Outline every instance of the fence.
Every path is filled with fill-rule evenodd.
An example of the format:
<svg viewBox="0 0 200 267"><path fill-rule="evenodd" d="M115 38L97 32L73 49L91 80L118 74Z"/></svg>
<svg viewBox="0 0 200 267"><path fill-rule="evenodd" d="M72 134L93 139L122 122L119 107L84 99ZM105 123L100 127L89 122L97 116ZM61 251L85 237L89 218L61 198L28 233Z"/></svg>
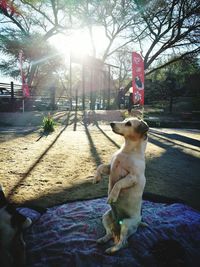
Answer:
<svg viewBox="0 0 200 267"><path fill-rule="evenodd" d="M110 72L108 76L106 72L101 72L94 78L92 74L85 75L87 78L69 90L67 84L63 87L51 86L48 88L30 88L30 98L23 98L22 85L16 84L12 82L10 83L0 83L0 112L8 112L36 110L42 111L43 110L51 110L55 109L62 110L70 110L99 109L107 109L111 108L110 102L111 96L113 100L116 94L115 88L113 91L107 89L111 87L111 83ZM86 68L84 71L86 72Z"/></svg>
<svg viewBox="0 0 200 267"><path fill-rule="evenodd" d="M47 110L58 109L62 110L63 109L68 110L72 108L72 109L79 108L79 103L76 102L78 101L73 101L72 106L73 107L70 107L70 103L68 98L63 96L57 97L55 96L55 92L56 88L54 88L53 92L52 90L49 96L45 95L31 94L29 98L24 98L23 96L22 85L16 84L15 85L12 81L11 83L0 83L0 112L11 112L20 111L27 110L25 111L36 110L40 110L38 111Z"/></svg>
<svg viewBox="0 0 200 267"><path fill-rule="evenodd" d="M14 84L13 82L9 83L0 83L0 111L14 111L20 108L21 105L22 107L22 101L23 95L22 90L22 86L18 84Z"/></svg>
<svg viewBox="0 0 200 267"><path fill-rule="evenodd" d="M17 97L22 97L23 93L22 95L22 85L16 84L15 85L12 81L11 83L0 83L0 97L5 96L12 98L16 97L19 98Z"/></svg>

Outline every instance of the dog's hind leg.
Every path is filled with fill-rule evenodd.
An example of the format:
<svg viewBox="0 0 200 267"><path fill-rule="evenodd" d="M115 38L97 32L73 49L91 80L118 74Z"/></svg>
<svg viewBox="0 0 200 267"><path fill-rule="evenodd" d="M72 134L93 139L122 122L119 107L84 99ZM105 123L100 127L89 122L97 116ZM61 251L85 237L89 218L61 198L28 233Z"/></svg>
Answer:
<svg viewBox="0 0 200 267"><path fill-rule="evenodd" d="M107 254L112 254L121 249L122 248L126 247L128 243L127 241L128 237L137 231L138 226L140 222L134 222L133 224L133 220L132 218L130 219L123 219L120 224L121 226L120 237L119 242L115 245L105 250Z"/></svg>
<svg viewBox="0 0 200 267"><path fill-rule="evenodd" d="M112 214L111 210L107 211L103 216L103 220L102 220L104 227L106 231L106 235L101 238L100 237L97 241L97 243L102 244L108 242L112 237L113 236L112 229L114 222L113 217L112 219Z"/></svg>

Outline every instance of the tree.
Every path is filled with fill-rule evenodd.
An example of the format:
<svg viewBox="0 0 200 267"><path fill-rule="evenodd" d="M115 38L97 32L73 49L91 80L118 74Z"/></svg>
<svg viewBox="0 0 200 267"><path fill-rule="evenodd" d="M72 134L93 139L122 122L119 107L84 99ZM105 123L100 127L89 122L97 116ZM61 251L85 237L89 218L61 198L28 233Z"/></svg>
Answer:
<svg viewBox="0 0 200 267"><path fill-rule="evenodd" d="M146 84L146 92L145 96L148 103L152 103L156 101L158 102L162 100L169 100L169 109L171 113L172 111L173 99L177 97L184 97L188 96L193 97L198 100L200 92L198 85L199 81L200 68L198 62L198 58L194 58L189 56L183 60L177 61L169 65L168 65L161 69L159 69L149 75Z"/></svg>
<svg viewBox="0 0 200 267"><path fill-rule="evenodd" d="M155 61L165 58L163 65L171 63L173 57L173 62L191 54L196 55L200 50L199 30L200 24L200 20L198 15L200 10L200 4L198 0L158 0L154 1L144 0L124 0L96 1L92 0L90 1L80 1L80 5L76 6L76 11L74 11L74 16L78 16L84 21L83 25L87 26L91 29L93 25L98 25L104 27L105 33L108 40L108 44L102 56L103 62L112 55L129 44L134 48L134 42L138 41L138 47L143 53L145 64L145 69L155 69ZM174 56L176 53L176 59Z"/></svg>
<svg viewBox="0 0 200 267"><path fill-rule="evenodd" d="M199 37L200 19L198 15L200 10L200 5L199 1L193 0L166 0L154 1L154 3L145 8L147 3L148 1L137 1L136 2L141 15L141 23L148 33L147 37L152 41L144 56L145 69L150 69L150 67L155 61L164 56L165 59L159 67L160 68L179 60L189 55L195 55L200 52L200 41ZM155 70L155 67L151 67L152 70L147 73L150 73ZM143 47L142 40L138 40L141 44L141 48ZM165 57L165 53L169 53L169 57Z"/></svg>
<svg viewBox="0 0 200 267"><path fill-rule="evenodd" d="M105 34L108 40L108 44L102 56L102 60L108 62L114 58L116 62L118 57L124 58L123 65L126 64L127 57L132 58L129 51L140 50L144 58L146 75L148 75L158 69L166 66L174 62L181 60L190 55L194 56L198 54L200 50L199 30L200 26L199 12L200 8L200 3L196 0L158 0L154 1L144 0L136 0L132 1L128 0L120 1L122 0L98 1L94 1L81 1L76 11L74 11L74 16L78 15L84 21L84 25L90 29L91 39L92 41L92 29L93 25L98 25L104 28ZM93 42L93 55L97 54ZM127 89L132 85L129 82ZM124 51L128 54L124 57Z"/></svg>
<svg viewBox="0 0 200 267"><path fill-rule="evenodd" d="M127 80L130 79L132 71L131 66L131 50L128 54L127 52L127 49L122 49L118 51L111 57L113 63L115 67L112 68L113 72L113 75L118 82L117 84L116 82L116 86L119 90L120 87L124 87L125 84L127 84Z"/></svg>
<svg viewBox="0 0 200 267"><path fill-rule="evenodd" d="M0 68L3 73L15 77L19 75L19 71L17 68L18 54L20 49L24 50L25 61L29 64L29 69L27 73L28 81L29 85L32 85L32 82L36 76L38 80L39 69L41 73L41 68L43 65L43 70L47 68L47 65L52 65L55 71L58 66L55 59L58 61L62 62L61 58L56 55L56 50L49 46L47 40L54 35L60 32L66 32L70 27L70 16L67 16L66 12L63 16L64 1L46 0L48 1L28 0L18 0L8 1L4 0L0 2L0 25L1 29L0 40L0 49L2 53L8 56L6 60L1 60L0 64ZM55 61L53 65L50 63L53 59Z"/></svg>
<svg viewBox="0 0 200 267"><path fill-rule="evenodd" d="M148 75L157 69L164 67L189 55L195 55L200 52L199 34L200 20L199 16L200 4L198 0L105 0L84 0L80 1L76 0L72 1L58 0L35 1L29 0L13 0L12 2L20 12L14 13L9 9L1 9L1 24L16 28L20 30L25 35L31 36L34 32L40 32L43 41L47 41L52 36L59 33L70 33L71 29L87 28L90 34L92 47L91 55L96 56L97 52L95 47L93 31L95 26L103 27L108 41L107 46L103 52L102 59L104 62L108 62L116 55L118 58L120 51L133 50L141 50L144 58L146 73ZM127 58L132 56L127 53ZM32 73L35 72L34 66ZM131 84L126 87L129 88Z"/></svg>
<svg viewBox="0 0 200 267"><path fill-rule="evenodd" d="M57 50L48 44L47 42L43 41L42 36L38 34L27 35L15 29L6 29L4 28L0 35L0 41L1 51L6 55L7 55L6 59L2 59L0 63L0 70L6 75L11 76L15 78L19 77L20 73L19 64L19 51L23 49L24 65L25 73L27 78L28 83L35 87L40 85L42 80L48 80L50 83L50 76L61 68L64 64L62 57L58 54ZM33 82L33 69L35 69L34 74L35 78Z"/></svg>
<svg viewBox="0 0 200 267"><path fill-rule="evenodd" d="M78 17L83 22L82 26L88 29L90 36L92 45L93 55L94 57L96 54L96 48L94 43L93 30L93 26L98 26L103 28L107 39L107 45L104 50L100 57L104 62L109 59L112 55L121 50L127 45L136 41L138 37L144 33L140 33L139 36L134 36L130 34L130 30L137 24L137 15L138 11L134 1L128 0L103 0L99 1L93 0L84 0L75 5L73 11L73 17Z"/></svg>

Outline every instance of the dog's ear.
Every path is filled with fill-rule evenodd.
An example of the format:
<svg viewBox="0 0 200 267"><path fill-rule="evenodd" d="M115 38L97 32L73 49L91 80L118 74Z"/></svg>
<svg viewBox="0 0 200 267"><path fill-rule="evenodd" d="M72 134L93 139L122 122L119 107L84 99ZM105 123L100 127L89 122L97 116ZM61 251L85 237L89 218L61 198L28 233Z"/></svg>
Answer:
<svg viewBox="0 0 200 267"><path fill-rule="evenodd" d="M149 127L147 123L142 120L141 120L139 124L136 129L136 132L142 134L140 135L145 137L146 140L147 136L147 133L149 129Z"/></svg>

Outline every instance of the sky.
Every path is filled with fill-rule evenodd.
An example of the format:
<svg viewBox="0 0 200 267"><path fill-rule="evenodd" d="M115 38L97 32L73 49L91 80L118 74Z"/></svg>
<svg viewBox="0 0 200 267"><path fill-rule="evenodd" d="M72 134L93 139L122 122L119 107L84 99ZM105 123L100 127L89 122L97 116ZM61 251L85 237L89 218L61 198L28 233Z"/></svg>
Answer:
<svg viewBox="0 0 200 267"><path fill-rule="evenodd" d="M16 80L11 77L8 77L4 75L0 72L0 83L10 83L12 81L19 84L19 80ZM5 58L7 57L0 52L0 56L2 60L3 57L3 59L7 59Z"/></svg>
<svg viewBox="0 0 200 267"><path fill-rule="evenodd" d="M54 36L49 39L50 44L54 46L58 51L60 53L65 57L66 63L66 65L69 60L69 58L70 52L75 54L81 57L84 57L84 55L91 55L91 42L88 30L84 29L80 29L78 30L74 30L71 35L68 35L58 34ZM97 58L101 58L108 44L108 40L105 34L105 31L103 27L99 26L94 26L92 27L93 33L93 39L95 44L96 50L96 56ZM14 79L9 77L5 77L1 72L0 75L0 82L9 82ZM136 51L140 52L138 44L133 44L136 49L135 52ZM116 43L117 45L121 42L119 38L118 43L114 42L114 46L111 48L114 48ZM130 55L130 60L131 58L131 53ZM115 65L112 61L111 63ZM1 53L0 57L2 57Z"/></svg>
<svg viewBox="0 0 200 267"><path fill-rule="evenodd" d="M91 54L91 44L89 35L88 31L87 31L83 29L81 30L77 30L73 32L69 35L58 34L52 37L48 40L51 45L55 47L58 51L60 53L65 57L66 63L69 61L70 52L75 54L81 57ZM100 57L105 49L108 42L103 29L102 27L93 27L93 36L96 48L97 54L97 58ZM9 82L14 79L9 77L5 77L4 75L0 73L0 82L5 82L5 83ZM0 52L0 56L5 58L7 57L3 56Z"/></svg>
<svg viewBox="0 0 200 267"><path fill-rule="evenodd" d="M71 35L68 35L58 34L54 36L49 39L50 44L54 46L62 53L67 57L69 56L70 52L75 53L81 56L83 56L91 53L91 49L92 49L91 45L90 38L88 31L85 29L81 29L83 30L79 30L73 31ZM95 45L97 52L97 58L101 56L103 51L104 51L108 42L103 29L102 27L93 27L93 37Z"/></svg>

